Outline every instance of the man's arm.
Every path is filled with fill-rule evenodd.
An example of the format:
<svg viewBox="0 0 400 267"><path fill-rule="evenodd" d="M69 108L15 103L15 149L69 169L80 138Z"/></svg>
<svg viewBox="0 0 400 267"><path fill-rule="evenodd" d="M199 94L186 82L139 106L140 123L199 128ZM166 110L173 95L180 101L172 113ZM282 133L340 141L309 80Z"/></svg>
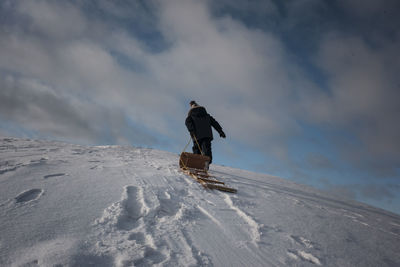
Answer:
<svg viewBox="0 0 400 267"><path fill-rule="evenodd" d="M192 137L193 137L195 130L194 124L193 120L191 116L188 116L185 121L185 124Z"/></svg>
<svg viewBox="0 0 400 267"><path fill-rule="evenodd" d="M222 129L222 128L218 122L210 115L210 121L211 125L220 135L220 137L225 138L226 136Z"/></svg>

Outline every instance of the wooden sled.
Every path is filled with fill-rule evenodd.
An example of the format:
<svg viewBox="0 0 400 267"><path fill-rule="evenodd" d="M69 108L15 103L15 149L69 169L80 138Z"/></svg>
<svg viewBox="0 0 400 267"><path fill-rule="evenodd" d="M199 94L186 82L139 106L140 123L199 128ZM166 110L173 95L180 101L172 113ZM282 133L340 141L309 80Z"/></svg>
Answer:
<svg viewBox="0 0 400 267"><path fill-rule="evenodd" d="M188 168L192 169L205 170L206 166L209 162L210 161L210 157L203 155L190 153L188 152L182 152L180 156L179 164L180 168Z"/></svg>
<svg viewBox="0 0 400 267"><path fill-rule="evenodd" d="M182 152L179 161L179 165L182 171L194 179L206 188L211 189L216 189L220 191L228 192L232 193L236 193L237 191L236 189L227 187L224 182L219 181L210 175L208 173L207 169L207 165L210 160L211 159L207 156L185 152Z"/></svg>

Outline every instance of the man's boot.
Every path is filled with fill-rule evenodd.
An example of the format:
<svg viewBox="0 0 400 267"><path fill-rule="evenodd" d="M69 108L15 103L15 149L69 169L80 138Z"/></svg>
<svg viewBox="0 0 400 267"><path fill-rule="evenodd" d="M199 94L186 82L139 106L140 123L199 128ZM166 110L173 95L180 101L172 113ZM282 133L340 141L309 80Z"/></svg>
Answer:
<svg viewBox="0 0 400 267"><path fill-rule="evenodd" d="M204 170L207 172L209 169L209 161L208 161L204 163L206 164L205 165Z"/></svg>

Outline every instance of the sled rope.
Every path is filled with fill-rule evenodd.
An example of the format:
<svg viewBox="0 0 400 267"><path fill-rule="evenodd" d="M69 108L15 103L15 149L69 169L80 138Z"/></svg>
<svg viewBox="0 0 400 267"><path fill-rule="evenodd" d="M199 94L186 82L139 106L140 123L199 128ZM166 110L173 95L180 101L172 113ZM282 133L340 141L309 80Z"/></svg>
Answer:
<svg viewBox="0 0 400 267"><path fill-rule="evenodd" d="M194 136L194 139L201 153L201 155L205 155L204 154L197 140L196 136Z"/></svg>
<svg viewBox="0 0 400 267"><path fill-rule="evenodd" d="M181 153L185 152L187 147L190 143L191 139L191 137L190 137L188 142L185 146Z"/></svg>
<svg viewBox="0 0 400 267"><path fill-rule="evenodd" d="M204 155L204 154L198 142L196 137L194 135L193 137L202 155ZM190 141L193 139L190 137L188 142L185 146L181 153L185 152L187 148L190 143Z"/></svg>

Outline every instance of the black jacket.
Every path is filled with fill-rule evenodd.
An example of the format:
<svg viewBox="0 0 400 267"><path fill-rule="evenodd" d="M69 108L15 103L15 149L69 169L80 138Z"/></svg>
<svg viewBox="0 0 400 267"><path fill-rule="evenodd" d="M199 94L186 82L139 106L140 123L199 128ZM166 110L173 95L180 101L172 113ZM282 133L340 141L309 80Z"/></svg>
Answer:
<svg viewBox="0 0 400 267"><path fill-rule="evenodd" d="M205 138L210 138L212 141L213 137L211 126L219 133L222 133L222 128L218 122L210 115L209 115L204 107L200 106L196 106L191 108L186 119L185 123L187 128L190 133L195 135L198 140Z"/></svg>

